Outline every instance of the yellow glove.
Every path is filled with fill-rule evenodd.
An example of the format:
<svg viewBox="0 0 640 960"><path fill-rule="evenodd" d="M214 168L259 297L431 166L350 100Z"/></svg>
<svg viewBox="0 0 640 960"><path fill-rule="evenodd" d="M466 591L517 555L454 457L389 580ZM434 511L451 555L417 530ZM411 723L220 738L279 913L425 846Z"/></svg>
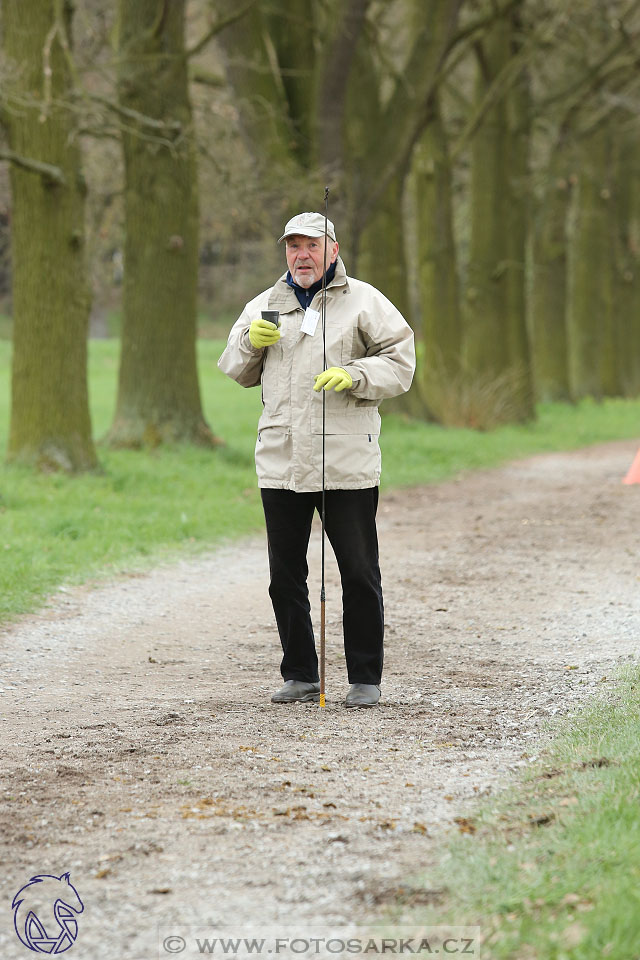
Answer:
<svg viewBox="0 0 640 960"><path fill-rule="evenodd" d="M281 334L279 329L272 323L263 319L258 319L251 322L249 329L249 338L252 345L256 348L260 348L267 347L276 343L280 338Z"/></svg>
<svg viewBox="0 0 640 960"><path fill-rule="evenodd" d="M353 384L352 378L345 369L338 367L330 367L320 374L314 377L315 380L314 391L318 391L323 388L327 390L334 388L336 392L351 388Z"/></svg>

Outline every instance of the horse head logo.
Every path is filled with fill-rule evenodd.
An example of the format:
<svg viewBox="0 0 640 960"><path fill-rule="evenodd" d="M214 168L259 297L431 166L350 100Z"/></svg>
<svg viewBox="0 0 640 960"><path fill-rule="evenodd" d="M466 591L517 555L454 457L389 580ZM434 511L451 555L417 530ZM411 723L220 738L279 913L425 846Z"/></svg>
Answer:
<svg viewBox="0 0 640 960"><path fill-rule="evenodd" d="M12 905L14 912L14 924L17 935L23 944L33 951L51 955L63 953L71 947L77 938L78 928L76 916L84 911L84 906L75 888L71 883L68 872L59 877L48 875L35 876L15 895Z"/></svg>

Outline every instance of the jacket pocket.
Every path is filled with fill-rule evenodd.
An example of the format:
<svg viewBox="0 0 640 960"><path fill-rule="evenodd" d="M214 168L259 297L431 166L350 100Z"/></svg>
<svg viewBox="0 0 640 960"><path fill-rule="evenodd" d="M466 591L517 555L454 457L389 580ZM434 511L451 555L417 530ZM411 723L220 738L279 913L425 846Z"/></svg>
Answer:
<svg viewBox="0 0 640 960"><path fill-rule="evenodd" d="M290 475L293 456L291 430L274 427L268 427L259 430L255 447L255 454L256 472L260 481L285 482Z"/></svg>
<svg viewBox="0 0 640 960"><path fill-rule="evenodd" d="M327 402L325 430L326 434L343 435L367 435L371 434L377 437L380 433L381 419L376 405L368 408L356 407L354 400L350 399L347 406L342 409L336 409ZM312 416L312 433L322 433L322 408L320 403Z"/></svg>
<svg viewBox="0 0 640 960"><path fill-rule="evenodd" d="M262 402L266 412L275 413L281 403L280 388L280 363L277 349L280 344L277 344L266 349L266 355L264 359L261 382Z"/></svg>
<svg viewBox="0 0 640 960"><path fill-rule="evenodd" d="M374 433L358 434L348 433L340 434L327 432L325 439L325 479L327 487L333 489L355 489L378 485L381 471L381 455L378 435ZM312 439L314 451L314 462L322 464L322 436L315 433Z"/></svg>

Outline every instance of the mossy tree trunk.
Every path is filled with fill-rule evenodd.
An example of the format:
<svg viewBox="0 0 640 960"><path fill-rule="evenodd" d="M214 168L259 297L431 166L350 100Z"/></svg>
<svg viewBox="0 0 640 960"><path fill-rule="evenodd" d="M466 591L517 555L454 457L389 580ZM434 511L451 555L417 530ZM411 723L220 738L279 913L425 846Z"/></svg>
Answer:
<svg viewBox="0 0 640 960"><path fill-rule="evenodd" d="M472 141L470 194L471 228L465 292L464 347L466 364L473 375L498 375L508 366L508 345L505 328L506 299L507 213L505 186L508 176L506 106L502 98L488 110ZM477 69L475 98L478 102L484 97L498 70L508 58L509 38L506 24L501 22L492 29L492 36L483 43Z"/></svg>
<svg viewBox="0 0 640 960"><path fill-rule="evenodd" d="M461 324L457 256L453 225L452 172L448 154L448 139L441 115L437 95L432 101L432 118L416 149L414 156L413 177L416 202L419 297L421 320L421 361L417 374L418 383L428 410L440 419L445 412L442 408L444 400L459 377L461 364Z"/></svg>
<svg viewBox="0 0 640 960"><path fill-rule="evenodd" d="M611 360L615 354L612 343L612 207L610 187L610 143L606 126L602 124L581 144L572 176L573 189L568 220L567 253L568 262L567 323L570 389L573 400L588 396L599 398L611 388Z"/></svg>
<svg viewBox="0 0 640 960"><path fill-rule="evenodd" d="M562 160L552 159L546 183L533 215L530 253L530 294L529 303L531 327L532 353L536 398L542 402L570 400L567 348L567 334L565 314L566 302L566 223L570 190L567 170ZM556 153L562 154L558 146Z"/></svg>
<svg viewBox="0 0 640 960"><path fill-rule="evenodd" d="M526 332L524 268L527 220L528 95L521 85L516 84L506 95L500 93L497 79L512 58L515 29L514 17L511 13L494 21L477 49L477 73L475 99L478 106L488 97L491 101L473 138L471 152L471 228L464 303L464 356L466 376L489 390L492 380L496 385L496 399L502 410L501 417L508 420L525 420L532 415L529 350Z"/></svg>
<svg viewBox="0 0 640 960"><path fill-rule="evenodd" d="M185 0L119 0L118 93L120 107L127 112L127 126L122 135L125 169L125 224L122 346L117 407L108 440L114 445L132 447L178 441L210 445L216 442L203 416L196 364L198 235L197 173L184 41Z"/></svg>
<svg viewBox="0 0 640 960"><path fill-rule="evenodd" d="M71 4L46 0L33 0L26 14L24 0L2 0L3 51L10 68L10 80L5 91L8 108L4 116L9 145L16 162L11 164L13 293L14 318L11 417L8 458L45 468L74 472L96 468L97 462L91 434L87 384L87 339L90 298L85 261L84 205L85 187L81 169L81 157L72 114L58 104L68 96L72 81L70 66Z"/></svg>
<svg viewBox="0 0 640 960"><path fill-rule="evenodd" d="M618 357L621 391L624 396L633 397L640 395L640 146L639 124L626 120L617 142L615 171L613 180L616 185L616 213L617 227L615 311L618 320Z"/></svg>
<svg viewBox="0 0 640 960"><path fill-rule="evenodd" d="M390 183L375 212L358 237L358 255L354 262L354 270L359 278L376 286L398 309L405 317L409 317L409 295L407 279L407 265L404 246L405 234L401 212L404 177L399 176Z"/></svg>
<svg viewBox="0 0 640 960"><path fill-rule="evenodd" d="M513 380L512 419L525 422L535 417L531 354L527 326L526 283L526 254L531 213L530 204L530 172L529 159L531 135L531 104L530 79L526 70L522 70L507 94L507 119L508 179L505 185L508 205L508 221L506 274L507 288L507 321L509 364L517 374ZM511 33L510 44L511 58L517 56L522 30L517 11L513 11L510 20Z"/></svg>
<svg viewBox="0 0 640 960"><path fill-rule="evenodd" d="M603 169L602 187L600 192L603 235L608 239L608 248L605 260L601 263L603 307L602 317L601 356L602 391L604 396L621 396L621 349L620 337L621 319L616 308L615 246L616 230L616 199L617 185L613 182L614 140L611 116L604 125L603 140L606 145L605 165Z"/></svg>
<svg viewBox="0 0 640 960"><path fill-rule="evenodd" d="M297 11L287 22L287 29L282 29L286 12L281 9L283 0L276 0L267 12L260 3L250 8L243 19L229 26L219 37L225 60L225 72L235 95L244 136L255 157L257 173L267 184L272 170L289 167L293 172L299 163L302 168L307 164L308 150L303 147L307 113L311 105L308 97L297 96L301 87L308 96L309 79L312 75L314 50L308 46L313 38L313 32L307 29L303 45L287 44L285 38L292 31L297 35ZM276 43L281 46L284 55L293 56L290 78L285 82L278 67ZM236 7L236 0L221 0L219 7L222 16L230 15ZM286 99L292 95L301 115L289 110ZM300 65L299 56L308 52L310 58Z"/></svg>
<svg viewBox="0 0 640 960"><path fill-rule="evenodd" d="M409 315L409 299L405 250L405 234L402 214L405 173L403 169L390 182L381 197L372 215L361 221L361 199L357 190L349 191L349 202L345 211L347 223L344 237L350 270L361 279L374 285L392 301L405 317ZM378 77L371 50L367 44L361 43L356 47L354 64L348 79L344 109L346 116L353 119L343 132L339 153L348 180L355 185L358 181L358 172L367 163L370 152L376 149L375 142L383 123L383 110L380 97Z"/></svg>

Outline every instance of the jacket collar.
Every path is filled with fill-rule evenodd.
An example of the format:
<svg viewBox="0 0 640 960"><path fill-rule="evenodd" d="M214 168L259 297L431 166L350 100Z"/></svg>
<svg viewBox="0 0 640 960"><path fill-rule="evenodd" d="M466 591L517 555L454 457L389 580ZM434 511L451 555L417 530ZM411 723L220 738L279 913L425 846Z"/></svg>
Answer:
<svg viewBox="0 0 640 960"><path fill-rule="evenodd" d="M294 290L287 282L287 272L285 272L274 285L270 293L268 303L269 309L278 309L282 314L298 309L300 305ZM338 257L335 273L333 278L327 286L327 293L338 287L345 287L349 290L348 280L345 267L342 259Z"/></svg>

